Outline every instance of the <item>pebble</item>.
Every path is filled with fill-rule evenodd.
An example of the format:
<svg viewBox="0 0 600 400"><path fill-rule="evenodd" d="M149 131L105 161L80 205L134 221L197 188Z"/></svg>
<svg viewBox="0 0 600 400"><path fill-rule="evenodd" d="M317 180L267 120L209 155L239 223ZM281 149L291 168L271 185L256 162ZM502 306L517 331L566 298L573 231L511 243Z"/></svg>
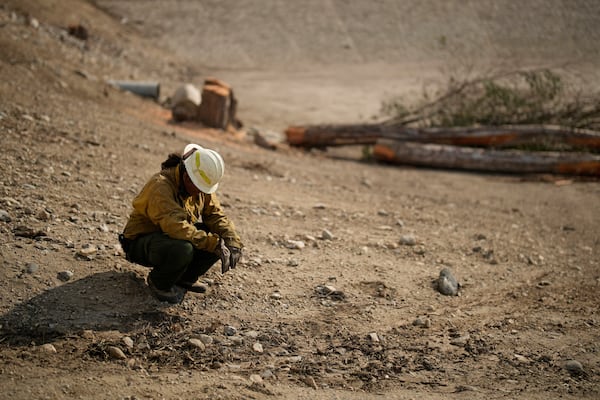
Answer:
<svg viewBox="0 0 600 400"><path fill-rule="evenodd" d="M71 271L67 270L63 271L62 271L57 274L57 278L62 281L65 282L69 281L74 275L75 274Z"/></svg>
<svg viewBox="0 0 600 400"><path fill-rule="evenodd" d="M57 352L56 347L49 343L43 344L45 345L40 346L40 349L46 353L51 354L56 354Z"/></svg>
<svg viewBox="0 0 600 400"><path fill-rule="evenodd" d="M244 335L248 337L256 339L259 335L259 332L254 330L250 330L252 331L247 331Z"/></svg>
<svg viewBox="0 0 600 400"><path fill-rule="evenodd" d="M265 385L261 376L257 374L251 374L249 378L252 384L261 385Z"/></svg>
<svg viewBox="0 0 600 400"><path fill-rule="evenodd" d="M530 359L522 355L518 354L514 354L514 358L520 363L524 364L528 364L532 361Z"/></svg>
<svg viewBox="0 0 600 400"><path fill-rule="evenodd" d="M196 338L192 338L188 340L188 343L193 347L197 348L201 350L205 350L205 345L202 340Z"/></svg>
<svg viewBox="0 0 600 400"><path fill-rule="evenodd" d="M11 222L11 218L7 211L3 210L0 210L0 221L3 222Z"/></svg>
<svg viewBox="0 0 600 400"><path fill-rule="evenodd" d="M400 237L399 242L402 245L410 246L414 246L416 244L416 240L414 236L410 235L404 235Z"/></svg>
<svg viewBox="0 0 600 400"><path fill-rule="evenodd" d="M204 343L206 345L212 344L213 343L213 339L211 336L204 334L200 334L198 337L198 339Z"/></svg>
<svg viewBox="0 0 600 400"><path fill-rule="evenodd" d="M26 272L30 274L33 274L37 272L39 268L39 267L37 264L33 263L28 263L26 266Z"/></svg>
<svg viewBox="0 0 600 400"><path fill-rule="evenodd" d="M270 379L274 378L274 374L272 370L270 369L266 369L262 371L261 374L260 374L263 379Z"/></svg>
<svg viewBox="0 0 600 400"><path fill-rule="evenodd" d="M259 342L257 342L253 344L253 350L257 353L263 353L264 350L262 344Z"/></svg>
<svg viewBox="0 0 600 400"><path fill-rule="evenodd" d="M448 268L443 268L440 272L439 277L437 281L437 287L438 291L444 295L451 296L456 296L458 293L459 285L456 279Z"/></svg>
<svg viewBox="0 0 600 400"><path fill-rule="evenodd" d="M466 345L470 338L470 334L466 334L455 338L450 341L450 344L456 346L463 347Z"/></svg>
<svg viewBox="0 0 600 400"><path fill-rule="evenodd" d="M420 318L416 318L413 322L413 326L416 326L425 328L429 328L431 324L430 319L428 318L423 318L425 319Z"/></svg>
<svg viewBox="0 0 600 400"><path fill-rule="evenodd" d="M123 351L119 348L115 346L109 346L107 350L108 354L111 358L116 359L123 360L127 358Z"/></svg>
<svg viewBox="0 0 600 400"><path fill-rule="evenodd" d="M227 326L224 327L224 334L227 336L232 336L236 334L237 333L237 329L235 327L227 325Z"/></svg>
<svg viewBox="0 0 600 400"><path fill-rule="evenodd" d="M279 300L283 297L282 296L280 292L275 292L270 295L270 298L275 300Z"/></svg>
<svg viewBox="0 0 600 400"><path fill-rule="evenodd" d="M231 342L235 345L239 345L238 346L243 344L243 340L242 336L238 335L234 335L230 337Z"/></svg>
<svg viewBox="0 0 600 400"><path fill-rule="evenodd" d="M305 244L303 241L291 240L287 240L286 245L287 248L291 249L295 249L299 250L305 248Z"/></svg>
<svg viewBox="0 0 600 400"><path fill-rule="evenodd" d="M85 256L89 256L95 254L98 250L96 246L92 244L85 244L79 252L79 254Z"/></svg>
<svg viewBox="0 0 600 400"><path fill-rule="evenodd" d="M122 338L122 340L126 347L131 349L132 348L134 347L134 342L132 338L128 336L126 336Z"/></svg>
<svg viewBox="0 0 600 400"><path fill-rule="evenodd" d="M369 334L369 339L373 342L375 343L380 342L380 339L377 333L373 332Z"/></svg>
<svg viewBox="0 0 600 400"><path fill-rule="evenodd" d="M334 238L333 234L328 230L326 229L325 228L322 232L321 238L324 240L333 240Z"/></svg>
<svg viewBox="0 0 600 400"><path fill-rule="evenodd" d="M37 219L41 221L49 221L51 218L51 214L49 213L45 210L40 210L36 216Z"/></svg>
<svg viewBox="0 0 600 400"><path fill-rule="evenodd" d="M39 28L39 22L36 18L30 17L28 23L29 21L29 24L32 28L37 29Z"/></svg>
<svg viewBox="0 0 600 400"><path fill-rule="evenodd" d="M584 374L583 366L582 365L579 361L575 360L568 360L565 364L565 368L570 374L575 376Z"/></svg>

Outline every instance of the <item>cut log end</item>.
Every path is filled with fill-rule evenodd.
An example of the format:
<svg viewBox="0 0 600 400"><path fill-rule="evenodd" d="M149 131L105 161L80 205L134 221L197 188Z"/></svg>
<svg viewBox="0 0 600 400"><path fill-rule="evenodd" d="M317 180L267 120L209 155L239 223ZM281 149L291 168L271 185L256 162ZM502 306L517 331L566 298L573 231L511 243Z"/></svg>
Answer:
<svg viewBox="0 0 600 400"><path fill-rule="evenodd" d="M301 145L304 143L304 139L306 131L306 128L302 127L288 127L285 132L287 139L288 143L292 145Z"/></svg>

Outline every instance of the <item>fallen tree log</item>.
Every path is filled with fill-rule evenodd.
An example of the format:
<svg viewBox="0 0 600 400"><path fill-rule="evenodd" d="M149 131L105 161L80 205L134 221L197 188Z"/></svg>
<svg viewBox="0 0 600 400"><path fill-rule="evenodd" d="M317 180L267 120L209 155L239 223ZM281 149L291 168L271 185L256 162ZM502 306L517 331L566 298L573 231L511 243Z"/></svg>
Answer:
<svg viewBox="0 0 600 400"><path fill-rule="evenodd" d="M510 147L532 147L549 150L574 150L579 149L600 150L600 132L555 126L531 125L484 127L423 128L419 129L394 125L378 124L342 124L338 125L318 125L289 127L286 131L288 143L292 145L306 147L320 147L350 145L371 145L381 138L419 142L468 146L505 148Z"/></svg>
<svg viewBox="0 0 600 400"><path fill-rule="evenodd" d="M379 124L360 124L356 125L350 124L342 124L340 125L326 125L296 126L288 127L285 132L289 144L292 145L306 147L320 147L350 145L361 145L374 144L379 138L383 137L383 126Z"/></svg>
<svg viewBox="0 0 600 400"><path fill-rule="evenodd" d="M549 173L600 176L600 156L588 153L556 152L533 152L517 150L498 150L414 142L393 140L384 138L378 140L373 150L375 159L396 164L480 171L518 173Z"/></svg>

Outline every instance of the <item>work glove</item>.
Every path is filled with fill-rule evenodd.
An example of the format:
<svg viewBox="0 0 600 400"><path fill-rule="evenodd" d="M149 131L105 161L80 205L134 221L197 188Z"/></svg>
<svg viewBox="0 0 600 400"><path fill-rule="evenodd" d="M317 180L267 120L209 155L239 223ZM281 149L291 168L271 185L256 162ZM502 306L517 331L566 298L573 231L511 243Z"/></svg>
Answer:
<svg viewBox="0 0 600 400"><path fill-rule="evenodd" d="M231 261L231 252L227 247L222 239L220 239L218 244L215 250L215 252L219 257L221 261L221 270L223 274L230 269Z"/></svg>
<svg viewBox="0 0 600 400"><path fill-rule="evenodd" d="M242 249L235 247L227 245L227 247L230 252L230 268L233 269L237 266L236 265L241 258L242 256Z"/></svg>

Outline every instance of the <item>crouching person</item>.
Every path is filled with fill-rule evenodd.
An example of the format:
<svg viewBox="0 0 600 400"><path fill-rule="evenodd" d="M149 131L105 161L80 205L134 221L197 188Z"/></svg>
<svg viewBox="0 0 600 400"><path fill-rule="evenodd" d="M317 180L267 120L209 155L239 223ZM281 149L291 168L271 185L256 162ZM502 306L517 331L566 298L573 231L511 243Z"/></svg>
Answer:
<svg viewBox="0 0 600 400"><path fill-rule="evenodd" d="M157 299L175 304L182 302L187 291L202 293L207 288L197 283L198 278L209 270L220 259L222 273L235 267L241 257L243 246L233 224L224 213L215 193L224 174L224 163L222 157L215 151L193 144L188 144L182 154L170 154L161 166L161 171L152 176L132 202L133 210L119 239L129 261L152 268L147 277L147 283L152 293Z"/></svg>

